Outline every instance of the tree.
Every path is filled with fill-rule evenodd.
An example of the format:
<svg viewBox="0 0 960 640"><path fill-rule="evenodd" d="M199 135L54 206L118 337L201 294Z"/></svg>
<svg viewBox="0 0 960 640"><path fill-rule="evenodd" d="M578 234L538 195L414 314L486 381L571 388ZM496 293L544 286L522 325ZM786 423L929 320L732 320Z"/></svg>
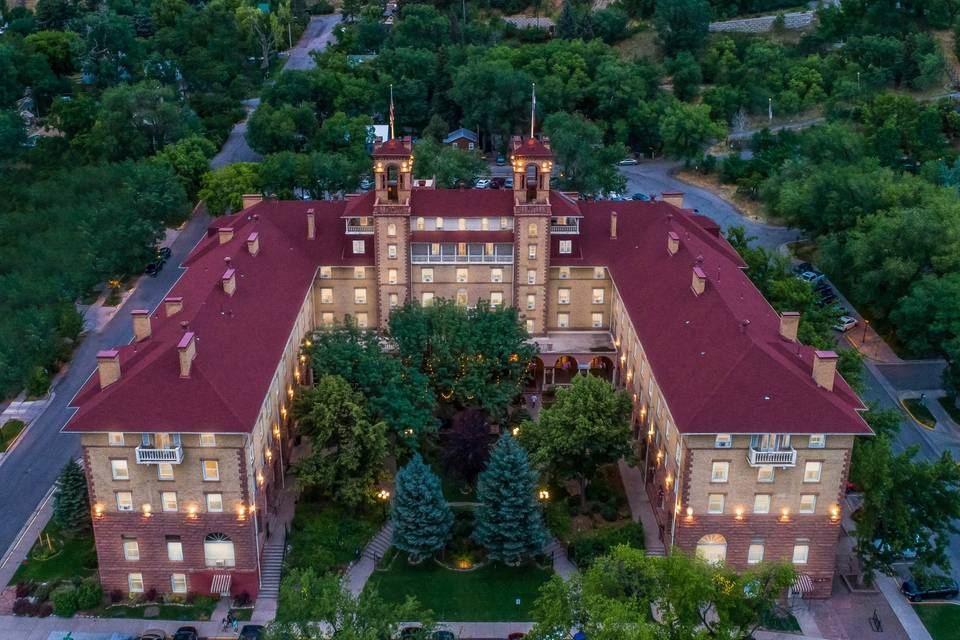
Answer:
<svg viewBox="0 0 960 640"><path fill-rule="evenodd" d="M130 20L110 10L85 13L83 20L81 54L82 69L93 81L99 87L111 86L129 78L138 65L141 54L141 47L137 40Z"/></svg>
<svg viewBox="0 0 960 640"><path fill-rule="evenodd" d="M537 422L525 421L521 428L521 441L531 453L531 460L538 466L545 469L558 479L575 478L579 486L581 506L586 506L586 487L601 465L612 463L631 453L629 421L632 408L628 392L615 390L605 379L589 375L575 375L569 388L558 390L554 404L541 410Z"/></svg>
<svg viewBox="0 0 960 640"><path fill-rule="evenodd" d="M73 72L75 67L72 53L79 47L79 38L77 34L71 31L39 31L28 36L24 39L24 43L45 56L51 69L59 75L65 75Z"/></svg>
<svg viewBox="0 0 960 640"><path fill-rule="evenodd" d="M155 157L155 161L167 166L176 174L188 197L194 200L200 188L203 176L208 172L210 160L216 155L217 147L207 138L198 135L194 135L179 140L164 147Z"/></svg>
<svg viewBox="0 0 960 640"><path fill-rule="evenodd" d="M596 125L580 115L563 112L557 112L549 115L544 122L543 131L550 136L551 146L557 162L561 169L560 187L590 194L603 193L622 190L626 183L625 179L616 168L616 162L627 155L627 149L621 144L604 145L602 132Z"/></svg>
<svg viewBox="0 0 960 640"><path fill-rule="evenodd" d="M560 15L557 22L556 33L557 37L564 39L572 39L578 36L578 21L571 0L564 0L562 6Z"/></svg>
<svg viewBox="0 0 960 640"><path fill-rule="evenodd" d="M299 151L305 147L309 139L316 135L317 127L313 110L308 106L295 107L290 105L283 105L278 108L266 103L261 105L251 114L247 126L246 138L251 147L259 153L266 154L282 151Z"/></svg>
<svg viewBox="0 0 960 640"><path fill-rule="evenodd" d="M27 133L23 119L15 110L0 110L0 168L6 162L14 159L21 154L23 145L27 142Z"/></svg>
<svg viewBox="0 0 960 640"><path fill-rule="evenodd" d="M478 151L469 151L454 147L437 143L430 140L421 140L415 148L417 161L415 166L417 175L422 178L436 178L436 187L441 188L455 188L461 185L471 188L477 179L487 168Z"/></svg>
<svg viewBox="0 0 960 640"><path fill-rule="evenodd" d="M372 501L376 484L380 479L384 460L387 454L386 424L382 422L374 422L367 416L362 395L352 390L348 382L338 376L326 375L321 377L315 386L302 389L293 402L293 415L297 418L300 432L311 439L311 453L296 464L295 472L300 482L306 487L317 487L322 493L347 506L356 507Z"/></svg>
<svg viewBox="0 0 960 640"><path fill-rule="evenodd" d="M707 41L708 28L710 20L710 6L707 0L657 0L654 21L657 32L662 48L667 55L674 55L681 51L697 52L703 48Z"/></svg>
<svg viewBox="0 0 960 640"><path fill-rule="evenodd" d="M207 173L202 177L202 186L198 195L205 202L207 210L211 215L217 216L242 210L242 194L259 192L259 178L258 167L257 163L235 163Z"/></svg>
<svg viewBox="0 0 960 640"><path fill-rule="evenodd" d="M53 505L53 519L63 532L69 535L75 535L90 528L91 521L87 482L83 469L77 461L71 458L62 469L56 483Z"/></svg>
<svg viewBox="0 0 960 640"><path fill-rule="evenodd" d="M698 156L705 145L711 141L724 135L725 131L724 127L710 118L710 106L703 104L693 105L675 101L660 118L659 126L665 152L674 156L688 161Z"/></svg>
<svg viewBox="0 0 960 640"><path fill-rule="evenodd" d="M682 51L666 63L667 71L671 74L674 94L680 101L690 101L698 94L702 77L700 65L691 53L687 51Z"/></svg>
<svg viewBox="0 0 960 640"><path fill-rule="evenodd" d="M391 44L396 47L421 47L435 50L447 43L449 39L449 20L433 6L429 4L405 4L400 11L399 19L394 26L390 36Z"/></svg>
<svg viewBox="0 0 960 640"><path fill-rule="evenodd" d="M245 34L256 42L260 50L260 68L265 74L269 69L271 56L283 40L284 33L283 24L289 20L290 10L290 4L288 0L280 2L276 11L271 10L263 11L257 5L247 4L241 4L236 10L236 22Z"/></svg>
<svg viewBox="0 0 960 640"><path fill-rule="evenodd" d="M418 563L442 549L450 538L453 521L453 514L443 495L439 479L423 461L419 454L415 453L412 458L397 474L395 481L395 495L391 516L394 527L392 544L399 549L406 552L411 563Z"/></svg>
<svg viewBox="0 0 960 640"><path fill-rule="evenodd" d="M511 435L505 434L500 437L492 452L486 470L479 475L477 490L478 505L475 511L476 526L473 535L474 540L486 549L489 558L504 562L509 565L516 565L542 552L547 540L547 536L536 494L538 476L531 468L526 453Z"/></svg>
<svg viewBox="0 0 960 640"><path fill-rule="evenodd" d="M445 120L438 113L432 114L427 126L422 132L421 138L425 141L429 139L434 142L439 143L446 137L450 130L449 126Z"/></svg>
<svg viewBox="0 0 960 640"><path fill-rule="evenodd" d="M456 414L453 419L451 428L443 432L443 463L448 472L466 485L472 485L476 480L478 475L484 468L489 457L491 439L490 426L486 412L479 409L467 409Z"/></svg>

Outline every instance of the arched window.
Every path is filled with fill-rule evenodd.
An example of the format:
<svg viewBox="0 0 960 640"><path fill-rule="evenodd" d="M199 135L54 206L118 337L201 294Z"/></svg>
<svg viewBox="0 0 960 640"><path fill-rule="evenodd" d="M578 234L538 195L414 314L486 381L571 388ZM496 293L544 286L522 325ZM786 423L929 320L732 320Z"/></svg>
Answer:
<svg viewBox="0 0 960 640"><path fill-rule="evenodd" d="M221 533L210 533L205 537L204 542L205 565L209 567L231 567L235 566L235 559L234 544L228 535Z"/></svg>
<svg viewBox="0 0 960 640"><path fill-rule="evenodd" d="M726 541L723 535L719 534L708 534L700 539L697 544L696 555L711 564L719 564L725 561L726 553Z"/></svg>
<svg viewBox="0 0 960 640"><path fill-rule="evenodd" d="M422 217L418 217L416 221L416 229L419 230L424 230L425 228L425 219Z"/></svg>
<svg viewBox="0 0 960 640"><path fill-rule="evenodd" d="M395 223L389 223L387 226L387 235L390 237L396 237L397 233L397 228Z"/></svg>
<svg viewBox="0 0 960 640"><path fill-rule="evenodd" d="M456 304L460 306L467 306L468 301L468 297L466 289L462 288L457 290L456 299Z"/></svg>

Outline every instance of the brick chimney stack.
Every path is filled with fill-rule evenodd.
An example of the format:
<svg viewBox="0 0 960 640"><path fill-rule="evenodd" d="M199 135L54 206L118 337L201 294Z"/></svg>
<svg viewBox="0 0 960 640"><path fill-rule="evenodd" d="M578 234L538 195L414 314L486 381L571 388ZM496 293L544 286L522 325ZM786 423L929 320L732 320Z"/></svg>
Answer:
<svg viewBox="0 0 960 640"><path fill-rule="evenodd" d="M252 256L256 256L259 252L260 247L259 240L259 236L258 232L252 232L248 237L246 241L246 246L248 251Z"/></svg>
<svg viewBox="0 0 960 640"><path fill-rule="evenodd" d="M698 296L704 293L706 284L706 276L701 267L699 265L693 267L692 274L692 282L691 287L694 293Z"/></svg>
<svg viewBox="0 0 960 640"><path fill-rule="evenodd" d="M834 351L818 351L814 353L812 376L817 385L831 392L834 385L838 356Z"/></svg>
<svg viewBox="0 0 960 640"><path fill-rule="evenodd" d="M97 360L100 388L103 389L116 382L120 379L121 375L119 352L116 350L104 350L97 353Z"/></svg>
<svg viewBox="0 0 960 640"><path fill-rule="evenodd" d="M152 332L152 328L149 310L141 309L131 311L135 342L139 342L151 336Z"/></svg>
<svg viewBox="0 0 960 640"><path fill-rule="evenodd" d="M316 233L315 216L315 212L312 208L307 210L307 237L312 240L315 239Z"/></svg>
<svg viewBox="0 0 960 640"><path fill-rule="evenodd" d="M793 311L784 311L780 318L779 331L779 335L783 338L791 342L797 342L798 329L800 320L800 313Z"/></svg>
<svg viewBox="0 0 960 640"><path fill-rule="evenodd" d="M668 234L667 250L670 255L675 255L679 251L680 241L679 235L673 231L669 231Z"/></svg>
<svg viewBox="0 0 960 640"><path fill-rule="evenodd" d="M178 349L180 368L180 378L190 378L192 362L196 356L196 341L194 332L186 331L178 344Z"/></svg>
<svg viewBox="0 0 960 640"><path fill-rule="evenodd" d="M218 234L219 244L224 244L232 240L234 235L234 230L230 227L219 227L218 230Z"/></svg>
<svg viewBox="0 0 960 640"><path fill-rule="evenodd" d="M170 317L180 312L183 307L183 297L168 297L164 299L164 311L166 317Z"/></svg>
<svg viewBox="0 0 960 640"><path fill-rule="evenodd" d="M610 239L617 239L617 235L618 215L616 211L612 211L610 215Z"/></svg>

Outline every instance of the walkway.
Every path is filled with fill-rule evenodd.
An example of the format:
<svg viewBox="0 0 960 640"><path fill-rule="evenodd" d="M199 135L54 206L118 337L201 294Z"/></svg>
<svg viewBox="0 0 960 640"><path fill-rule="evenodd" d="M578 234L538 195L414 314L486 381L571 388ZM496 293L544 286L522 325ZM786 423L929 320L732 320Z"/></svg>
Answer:
<svg viewBox="0 0 960 640"><path fill-rule="evenodd" d="M659 527L653 513L652 506L647 495L642 473L639 469L629 466L624 460L620 460L618 464L622 480L632 516L634 521L640 521L643 527L645 539L645 547L647 555L656 556L665 556L665 546L658 536Z"/></svg>

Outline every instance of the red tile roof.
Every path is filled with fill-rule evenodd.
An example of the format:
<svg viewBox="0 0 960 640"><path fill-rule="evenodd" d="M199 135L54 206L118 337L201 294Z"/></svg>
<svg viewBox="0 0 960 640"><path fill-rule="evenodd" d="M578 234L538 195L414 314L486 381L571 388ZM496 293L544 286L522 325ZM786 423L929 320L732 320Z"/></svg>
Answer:
<svg viewBox="0 0 960 640"><path fill-rule="evenodd" d="M412 155L411 142L409 136L401 139L395 138L385 141L383 143L375 145L372 155L374 157L383 157L387 156L391 157Z"/></svg>
<svg viewBox="0 0 960 640"><path fill-rule="evenodd" d="M522 142L520 147L516 148L511 151L512 156L530 158L552 158L554 153L539 140L532 137L528 137Z"/></svg>

